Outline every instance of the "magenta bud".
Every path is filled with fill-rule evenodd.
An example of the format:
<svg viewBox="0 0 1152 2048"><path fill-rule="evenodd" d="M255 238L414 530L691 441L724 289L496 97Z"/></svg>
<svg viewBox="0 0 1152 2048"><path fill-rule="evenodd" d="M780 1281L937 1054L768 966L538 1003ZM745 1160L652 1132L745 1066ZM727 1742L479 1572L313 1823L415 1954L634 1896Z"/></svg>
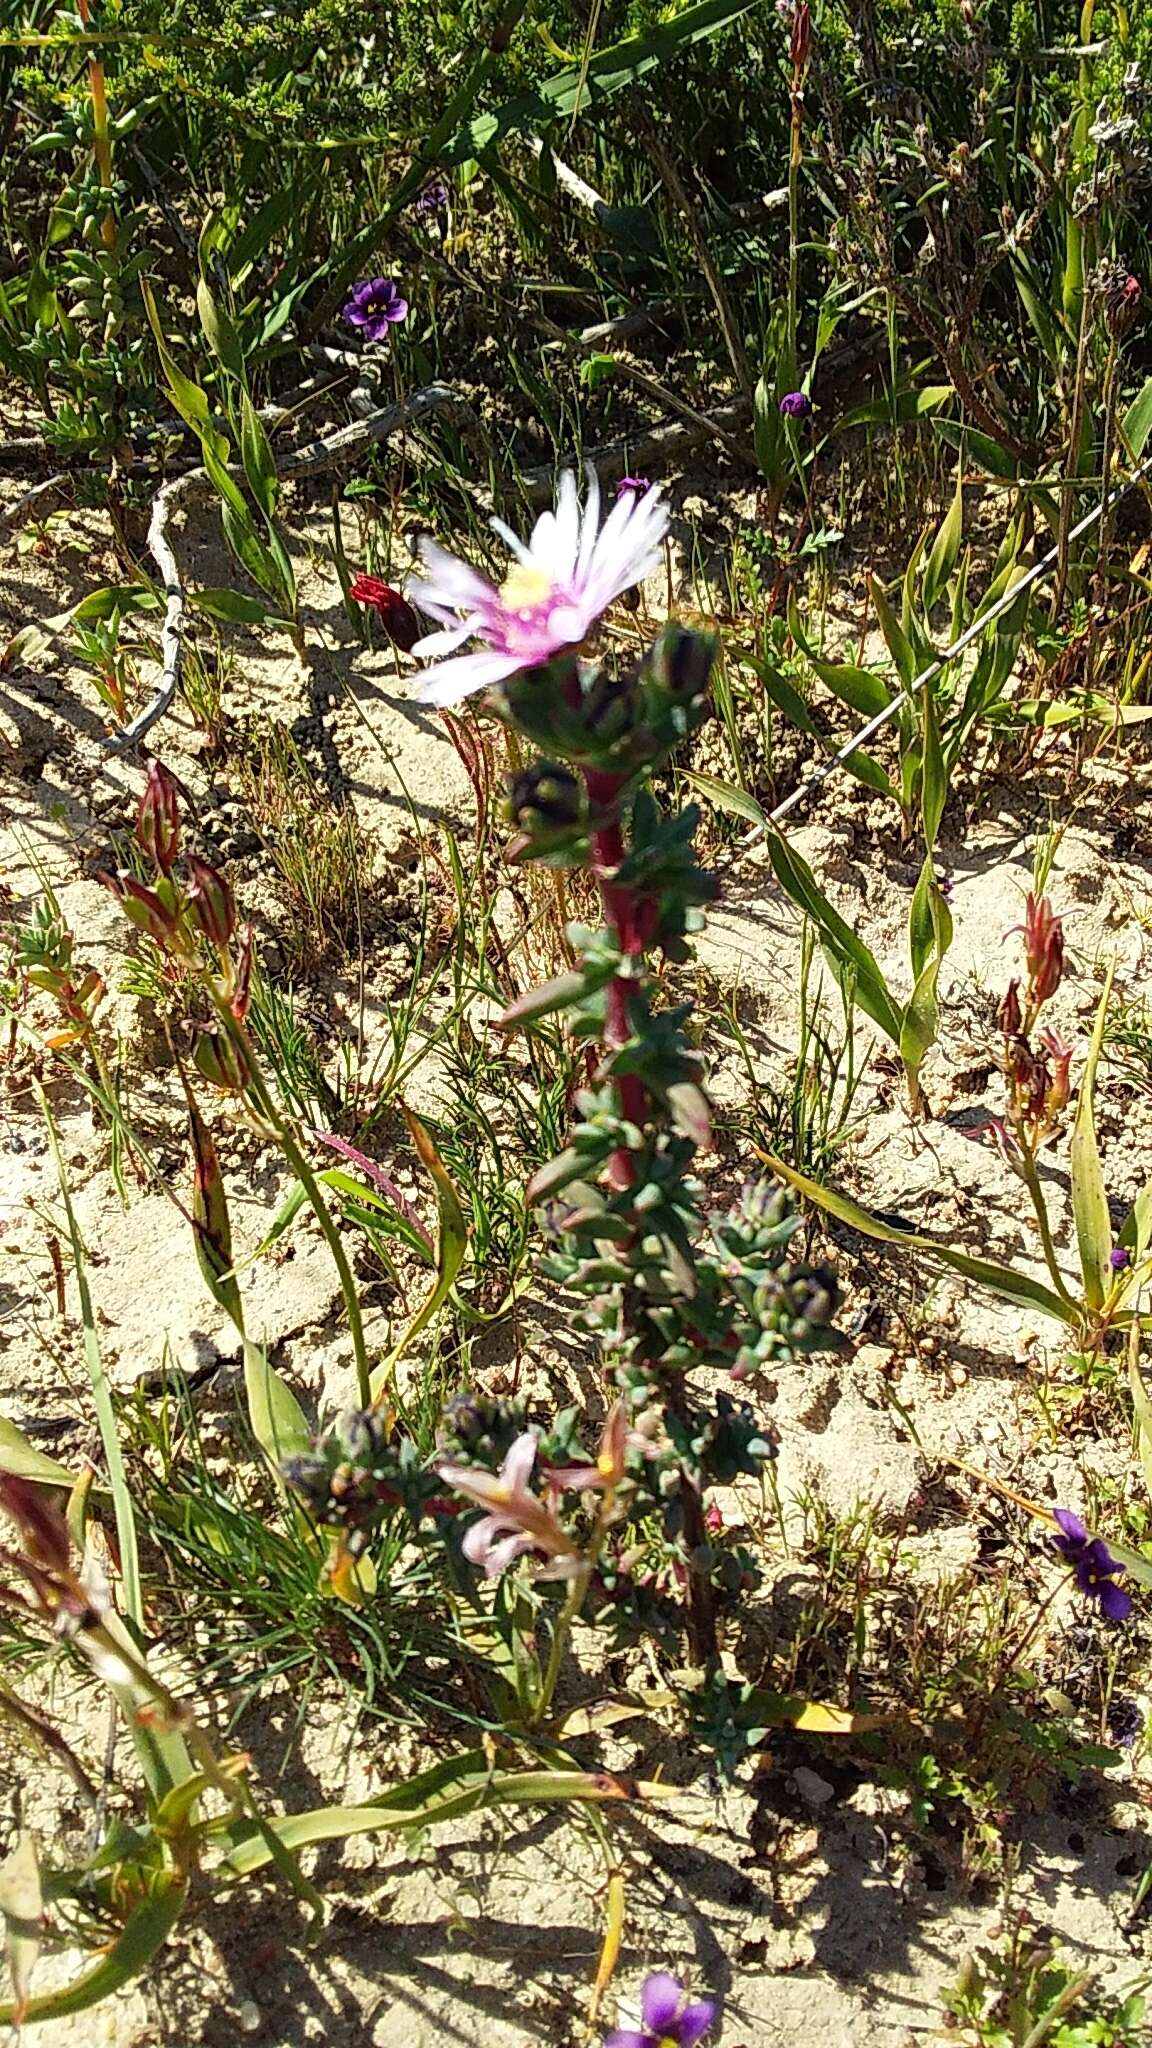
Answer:
<svg viewBox="0 0 1152 2048"><path fill-rule="evenodd" d="M180 839L180 800L182 785L158 759L153 758L149 764L147 780L138 811L135 837L137 843L165 874L169 874L179 849Z"/></svg>
<svg viewBox="0 0 1152 2048"><path fill-rule="evenodd" d="M196 925L206 938L221 951L226 949L235 931L236 915L232 892L225 878L209 863L194 855L188 855L187 865L192 878L188 893L191 912Z"/></svg>

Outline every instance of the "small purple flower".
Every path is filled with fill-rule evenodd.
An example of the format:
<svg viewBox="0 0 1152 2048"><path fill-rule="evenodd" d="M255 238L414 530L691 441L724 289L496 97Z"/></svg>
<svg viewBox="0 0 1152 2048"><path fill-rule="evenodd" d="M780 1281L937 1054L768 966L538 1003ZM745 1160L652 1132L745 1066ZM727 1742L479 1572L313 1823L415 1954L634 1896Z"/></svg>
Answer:
<svg viewBox="0 0 1152 2048"><path fill-rule="evenodd" d="M621 478L616 488L616 498L620 499L629 494L636 496L641 496L652 488L650 481L644 478L627 475Z"/></svg>
<svg viewBox="0 0 1152 2048"><path fill-rule="evenodd" d="M641 2028L614 2029L606 2038L603 2048L695 2048L713 2023L716 2011L715 2003L709 2000L687 2001L680 1983L672 1974L657 1972L647 1976L641 1992Z"/></svg>
<svg viewBox="0 0 1152 2048"><path fill-rule="evenodd" d="M1113 1696L1109 1704L1107 1715L1107 1727L1110 1738L1124 1748L1132 1748L1144 1731L1145 1721L1144 1713L1137 1701L1129 1696Z"/></svg>
<svg viewBox="0 0 1152 2048"><path fill-rule="evenodd" d="M1131 1253L1127 1248L1117 1246L1110 1252L1110 1264L1113 1270L1118 1272L1127 1269L1131 1263Z"/></svg>
<svg viewBox="0 0 1152 2048"><path fill-rule="evenodd" d="M811 399L803 391L794 391L784 395L779 402L779 411L785 418L798 419L807 417L812 411Z"/></svg>
<svg viewBox="0 0 1152 2048"><path fill-rule="evenodd" d="M427 185L413 204L413 211L419 215L430 216L444 212L449 207L450 195L447 185L443 182L438 180Z"/></svg>
<svg viewBox="0 0 1152 2048"><path fill-rule="evenodd" d="M1117 1622L1126 1621L1132 1610L1133 1602L1128 1594L1113 1581L1125 1569L1111 1554L1102 1539L1090 1537L1085 1525L1076 1515L1066 1509L1056 1508L1052 1513L1061 1533L1053 1538L1055 1546L1073 1569L1078 1589L1096 1602L1107 1619Z"/></svg>
<svg viewBox="0 0 1152 2048"><path fill-rule="evenodd" d="M407 317L409 305L392 279L375 277L356 284L342 310L342 316L347 324L362 331L366 339L373 342L385 339L391 326L401 322Z"/></svg>

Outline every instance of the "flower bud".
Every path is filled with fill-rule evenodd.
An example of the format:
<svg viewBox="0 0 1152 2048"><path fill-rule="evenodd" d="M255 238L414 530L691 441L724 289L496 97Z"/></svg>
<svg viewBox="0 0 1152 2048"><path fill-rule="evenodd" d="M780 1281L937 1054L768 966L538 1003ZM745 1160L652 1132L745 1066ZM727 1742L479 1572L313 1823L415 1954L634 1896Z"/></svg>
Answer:
<svg viewBox="0 0 1152 2048"><path fill-rule="evenodd" d="M349 586L349 596L356 602L376 612L389 636L402 651L409 652L422 636L421 625L414 610L402 593L376 577L358 574Z"/></svg>
<svg viewBox="0 0 1152 2048"><path fill-rule="evenodd" d="M1031 890L1027 897L1024 929L1026 958L1029 972L1029 996L1034 1006L1039 1007L1055 993L1063 976L1064 966L1064 948L1062 922L1054 912L1047 896L1037 900Z"/></svg>
<svg viewBox="0 0 1152 2048"><path fill-rule="evenodd" d="M193 1051L193 1060L198 1072L213 1086L228 1094L244 1093L252 1081L252 1070L246 1058L228 1035L209 1026L200 1026L197 1030Z"/></svg>
<svg viewBox="0 0 1152 2048"><path fill-rule="evenodd" d="M135 835L137 843L165 875L170 873L180 845L180 798L184 788L159 759L152 758L149 764L145 788L139 805Z"/></svg>
<svg viewBox="0 0 1152 2048"><path fill-rule="evenodd" d="M237 1022L244 1022L248 1014L251 1000L251 980L253 964L253 929L250 923L241 928L239 954L236 966L233 991L230 1004L231 1013Z"/></svg>
<svg viewBox="0 0 1152 2048"><path fill-rule="evenodd" d="M810 10L805 0L801 0L801 4L797 8L793 23L790 53L793 69L798 72L804 69L809 59L811 36L811 25Z"/></svg>
<svg viewBox="0 0 1152 2048"><path fill-rule="evenodd" d="M606 745L621 738L634 729L636 722L636 700L633 678L609 676L602 672L595 677L584 700L583 709L584 723L591 736L600 744Z"/></svg>
<svg viewBox="0 0 1152 2048"><path fill-rule="evenodd" d="M168 946L180 923L180 909L175 903L166 902L159 893L143 884L127 870L120 870L114 875L103 873L97 877L117 898L129 920L161 946Z"/></svg>
<svg viewBox="0 0 1152 2048"><path fill-rule="evenodd" d="M1005 1037L1013 1038L1019 1035L1022 1027L1022 1015L1018 996L1019 982L1017 978L1013 978L999 1007L997 1018L999 1028Z"/></svg>
<svg viewBox="0 0 1152 2048"><path fill-rule="evenodd" d="M579 779L566 767L547 761L540 761L512 779L509 792L509 812L513 822L523 830L536 836L542 832L563 832L582 824L586 808L583 789Z"/></svg>
<svg viewBox="0 0 1152 2048"><path fill-rule="evenodd" d="M196 925L206 938L221 951L226 948L235 930L236 914L231 890L225 878L209 863L194 855L188 855L187 863L192 879L188 894L190 908Z"/></svg>
<svg viewBox="0 0 1152 2048"><path fill-rule="evenodd" d="M786 394L779 400L779 410L781 415L786 418L798 419L808 417L812 411L812 402L805 392L797 390Z"/></svg>
<svg viewBox="0 0 1152 2048"><path fill-rule="evenodd" d="M673 697L679 700L696 701L705 697L718 646L714 636L689 630L673 622L668 625L652 649L648 664L653 678Z"/></svg>

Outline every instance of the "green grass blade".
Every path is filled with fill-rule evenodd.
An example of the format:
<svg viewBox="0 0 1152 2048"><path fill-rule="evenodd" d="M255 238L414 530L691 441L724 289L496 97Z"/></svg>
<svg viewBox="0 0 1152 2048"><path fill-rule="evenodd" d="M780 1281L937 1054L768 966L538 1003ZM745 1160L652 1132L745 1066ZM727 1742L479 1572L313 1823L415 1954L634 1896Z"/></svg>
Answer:
<svg viewBox="0 0 1152 2048"><path fill-rule="evenodd" d="M865 1236L930 1255L954 1271L1018 1305L1034 1309L1068 1326L1075 1320L1071 1308L1042 1283L999 1264L963 1252L927 1236L890 1225L847 1196L816 1183L774 1155L758 1150L757 1155L771 1170L805 1200Z"/></svg>
<svg viewBox="0 0 1152 2048"><path fill-rule="evenodd" d="M1101 1308L1109 1288L1112 1238L1107 1192L1096 1139L1094 1111L1095 1084L1114 972L1114 961L1108 969L1097 1013L1086 1066L1081 1082L1070 1148L1070 1160L1072 1204L1085 1299L1091 1309Z"/></svg>
<svg viewBox="0 0 1152 2048"><path fill-rule="evenodd" d="M137 1630L143 1631L144 1623L136 1524L111 1393L100 1351L91 1296L87 1280L86 1257L72 1202L58 1132L46 1098L40 1089L39 1097L51 1144L66 1215L84 1333L84 1350L114 1509L125 1610Z"/></svg>

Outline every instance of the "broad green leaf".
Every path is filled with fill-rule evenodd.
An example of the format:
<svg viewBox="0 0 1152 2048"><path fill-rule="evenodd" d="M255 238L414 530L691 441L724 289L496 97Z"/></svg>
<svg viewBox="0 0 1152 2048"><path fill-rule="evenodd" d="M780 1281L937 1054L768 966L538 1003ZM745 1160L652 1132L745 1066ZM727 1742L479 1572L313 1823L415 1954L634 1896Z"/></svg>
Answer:
<svg viewBox="0 0 1152 2048"><path fill-rule="evenodd" d="M918 979L931 958L936 946L936 928L933 914L932 893L935 886L933 859L930 850L922 865L913 895L909 916L909 949L914 979Z"/></svg>
<svg viewBox="0 0 1152 2048"><path fill-rule="evenodd" d="M25 2024L75 2015L88 2009L124 1988L145 1969L173 1932L185 1902L186 1888L173 1871L163 1871L153 1876L150 1896L132 1912L120 1933L87 1971L58 1991L43 1994L28 2001L22 2014ZM17 2011L15 2004L0 2005L0 2025L15 2026Z"/></svg>
<svg viewBox="0 0 1152 2048"><path fill-rule="evenodd" d="M1074 1307L1042 1283L998 1264L969 1254L920 1233L903 1230L885 1222L847 1196L816 1183L774 1155L757 1149L757 1155L773 1172L804 1199L865 1236L925 1253L994 1293L1021 1306L1037 1310L1069 1327L1075 1320Z"/></svg>
<svg viewBox="0 0 1152 2048"><path fill-rule="evenodd" d="M898 1045L902 1029L901 1012L891 996L875 957L823 894L808 864L774 827L766 833L766 849L778 883L795 905L810 918L837 976L850 975L858 1003L868 1016Z"/></svg>
<svg viewBox="0 0 1152 2048"><path fill-rule="evenodd" d="M1152 1240L1152 1179L1146 1181L1129 1210L1119 1235L1119 1243L1131 1252L1135 1261L1142 1259ZM0 1449L0 1461L2 1461L2 1449Z"/></svg>
<svg viewBox="0 0 1152 2048"><path fill-rule="evenodd" d="M572 970L533 990L527 992L511 1004L497 1020L499 1029L507 1029L521 1026L568 1008L580 1000L589 988L589 976L583 971ZM614 968L610 968L604 979L610 979Z"/></svg>
<svg viewBox="0 0 1152 2048"><path fill-rule="evenodd" d="M955 420L936 417L931 422L934 431L944 440L970 458L989 474L1005 481L1016 481L1019 474L1019 461L990 436Z"/></svg>
<svg viewBox="0 0 1152 2048"><path fill-rule="evenodd" d="M892 694L883 680L868 670L854 664L826 661L810 642L801 620L794 593L789 593L788 626L793 640L822 682L851 709L867 719L875 716L889 704Z"/></svg>
<svg viewBox="0 0 1152 2048"><path fill-rule="evenodd" d="M513 1772L491 1771L485 1760L482 1767L444 1781L428 1795L420 1778L370 1803L355 1807L330 1807L275 1819L270 1823L281 1843L292 1850L383 1829L404 1833L498 1807L572 1802L596 1805L619 1801L666 1799L680 1797L679 1788L664 1783L619 1779L604 1771L548 1770ZM266 1842L249 1836L232 1843L219 1874L226 1876L246 1876L271 1860Z"/></svg>
<svg viewBox="0 0 1152 2048"><path fill-rule="evenodd" d="M32 1445L14 1423L0 1415L0 1470L32 1482L71 1490L76 1476Z"/></svg>
<svg viewBox="0 0 1152 2048"><path fill-rule="evenodd" d="M206 587L189 594L189 603L210 615L232 623L258 625L283 625L287 623L270 610L265 602L228 588L218 587Z"/></svg>
<svg viewBox="0 0 1152 2048"><path fill-rule="evenodd" d="M937 678L922 686L919 694L922 743L920 790L921 794L921 823L925 841L930 850L934 845L940 828L948 792L948 778L941 743L937 697Z"/></svg>
<svg viewBox="0 0 1152 2048"><path fill-rule="evenodd" d="M749 794L736 785L706 774L685 771L685 778L694 789L716 807L730 812L757 827L767 827L768 819L760 804Z"/></svg>
<svg viewBox="0 0 1152 2048"><path fill-rule="evenodd" d="M231 318L216 298L205 278L201 277L197 283L196 300L198 313L205 336L213 353L243 387L246 382L246 370L243 349Z"/></svg>
<svg viewBox="0 0 1152 2048"><path fill-rule="evenodd" d="M314 1434L298 1401L282 1375L271 1365L263 1348L245 1340L244 1347L244 1383L249 1420L255 1440L277 1472L284 1458L310 1451Z"/></svg>
<svg viewBox="0 0 1152 2048"><path fill-rule="evenodd" d="M1096 1074L1101 1051L1114 972L1114 961L1106 974L1084 1073L1081 1081L1070 1147L1071 1196L1085 1299L1090 1308L1099 1309L1106 1298L1111 1277L1112 1234L1106 1187L1095 1133L1094 1106Z"/></svg>
<svg viewBox="0 0 1152 2048"><path fill-rule="evenodd" d="M963 485L961 472L958 467L955 490L950 507L937 533L924 570L922 595L925 612L929 614L949 581L959 554L963 529Z"/></svg>
<svg viewBox="0 0 1152 2048"><path fill-rule="evenodd" d="M117 615L122 617L134 612L160 609L160 600L154 591L145 586L132 585L120 587L113 586L91 592L74 607L68 617L84 624L96 620L105 621Z"/></svg>
<svg viewBox="0 0 1152 2048"><path fill-rule="evenodd" d="M253 496L270 525L275 518L279 489L278 472L266 430L248 395L245 391L241 398L241 455L246 477Z"/></svg>
<svg viewBox="0 0 1152 2048"><path fill-rule="evenodd" d="M163 371L176 409L203 442L206 435L216 439L209 402L204 390L181 371L167 345L150 286L141 279L141 291Z"/></svg>
<svg viewBox="0 0 1152 2048"><path fill-rule="evenodd" d="M35 1837L28 1829L20 1828L14 1845L0 1866L0 1913L5 1921L8 1968L15 1996L13 2025L17 2031L22 2027L28 2011L32 1979L44 1937L44 1899L39 1859Z"/></svg>
<svg viewBox="0 0 1152 2048"><path fill-rule="evenodd" d="M396 1367L408 1349L448 1297L461 1267L468 1240L468 1227L456 1193L428 1131L413 1112L401 1103L401 1109L419 1157L435 1188L438 1217L435 1282L430 1293L409 1323L388 1357L372 1376L371 1386L374 1399L378 1399L390 1383Z"/></svg>
<svg viewBox="0 0 1152 2048"><path fill-rule="evenodd" d="M791 457L777 400L775 377L760 376L754 392L753 417L754 450L758 467L770 488L778 488L786 481L791 469Z"/></svg>
<svg viewBox="0 0 1152 2048"><path fill-rule="evenodd" d="M938 1036L938 1013L937 990L941 961L934 957L918 977L904 1014L899 1044L900 1057L910 1075L917 1075L925 1057Z"/></svg>
<svg viewBox="0 0 1152 2048"><path fill-rule="evenodd" d="M1127 410L1121 424L1121 432L1131 457L1135 460L1141 456L1152 431L1152 377L1148 377L1139 393Z"/></svg>
<svg viewBox="0 0 1152 2048"><path fill-rule="evenodd" d="M474 118L440 153L449 162L479 156L506 135L535 129L555 118L571 119L595 109L695 42L707 39L749 12L755 0L698 0L695 4L623 41L557 73L530 92L510 101L493 113Z"/></svg>
<svg viewBox="0 0 1152 2048"><path fill-rule="evenodd" d="M832 431L838 433L862 425L880 425L905 424L933 413L955 395L951 384L902 391L890 396L865 402L853 408L837 421Z"/></svg>
<svg viewBox="0 0 1152 2048"><path fill-rule="evenodd" d="M912 646L878 579L870 575L866 581L877 615L877 619L905 690L909 688L916 675L916 660Z"/></svg>
<svg viewBox="0 0 1152 2048"><path fill-rule="evenodd" d="M843 758L841 765L866 786L895 802L899 802L899 796L887 773L873 757L863 749L857 748Z"/></svg>
<svg viewBox="0 0 1152 2048"><path fill-rule="evenodd" d="M807 701L786 677L774 660L751 660L750 665L760 682L770 702L796 727L823 744L823 738L813 719Z"/></svg>

